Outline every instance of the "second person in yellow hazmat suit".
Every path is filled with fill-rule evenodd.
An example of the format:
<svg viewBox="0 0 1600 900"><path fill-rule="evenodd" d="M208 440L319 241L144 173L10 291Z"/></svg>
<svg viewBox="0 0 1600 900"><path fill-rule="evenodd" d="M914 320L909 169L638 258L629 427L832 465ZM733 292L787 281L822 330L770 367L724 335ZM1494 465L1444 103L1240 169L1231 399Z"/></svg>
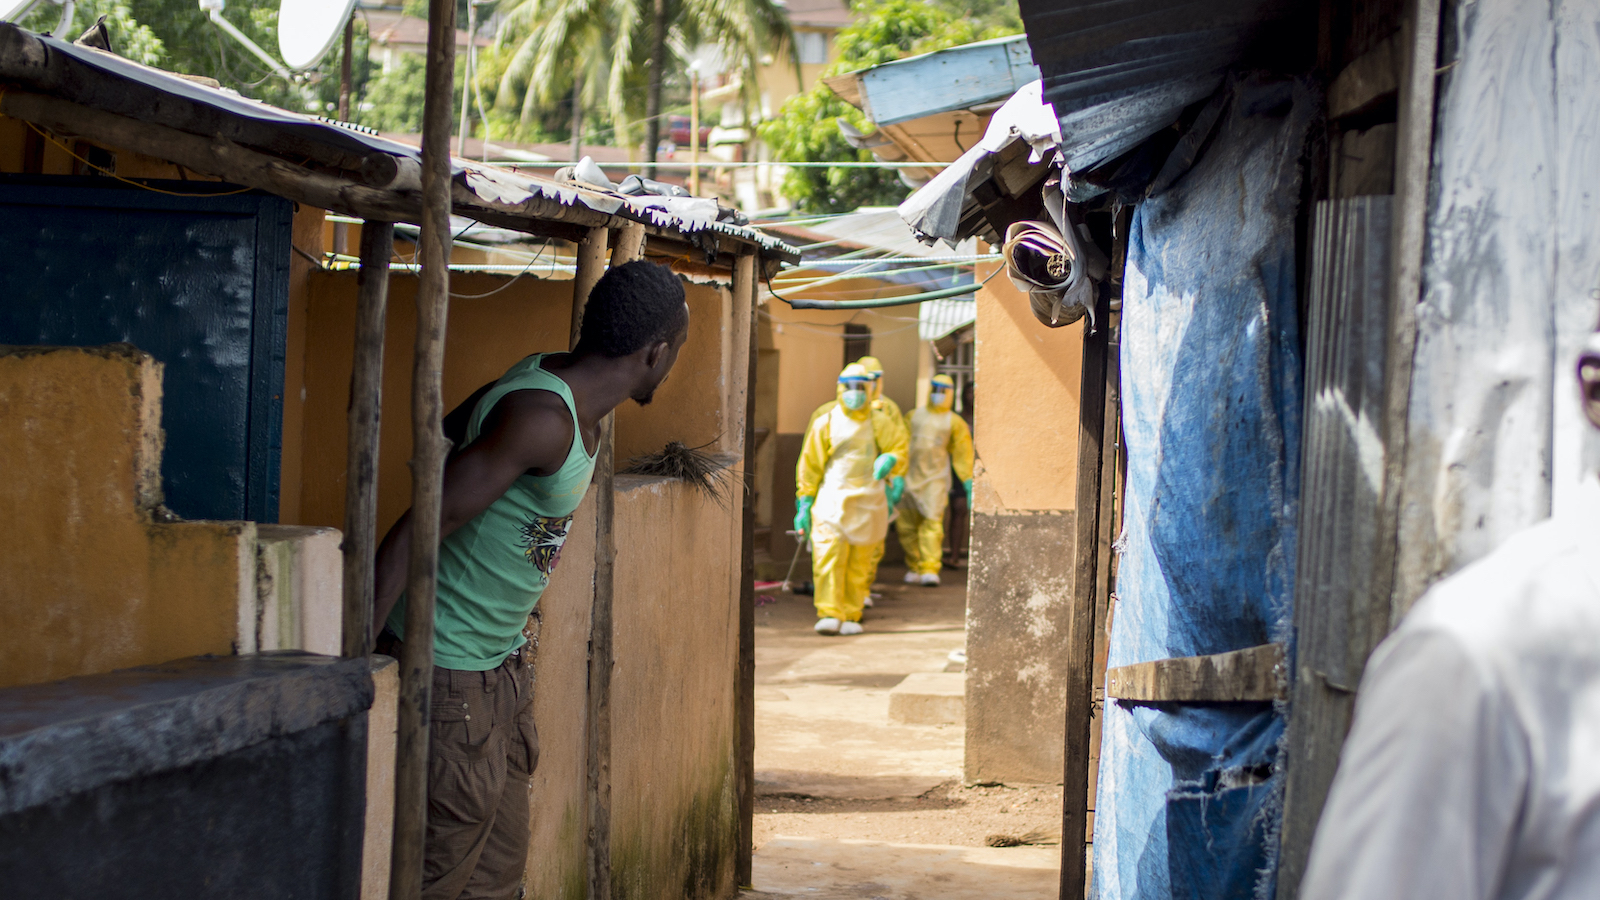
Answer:
<svg viewBox="0 0 1600 900"><path fill-rule="evenodd" d="M954 385L949 375L937 375L932 379L928 403L914 411L909 419L910 458L906 489L898 507L897 532L906 557L906 583L938 586L944 531L943 520L950 492L952 467L966 489L970 504L974 454L971 433L964 420L952 412Z"/></svg>
<svg viewBox="0 0 1600 900"><path fill-rule="evenodd" d="M896 443L899 439L909 441L909 432L905 431L905 418L897 403L882 393L884 369L875 356L861 356L856 362L871 379L868 389L869 402L874 410L888 413L893 418L893 427L904 434L891 440L880 436L880 443L886 445ZM887 504L891 511L896 509L906 486L905 479L907 461L903 455L884 485L887 496ZM885 552L884 542L881 538L872 549L871 573L868 579L868 586L877 580L877 570ZM834 407L839 402L835 400L821 406L812 413L808 426ZM869 608L872 604L869 597L866 603Z"/></svg>
<svg viewBox="0 0 1600 900"><path fill-rule="evenodd" d="M883 482L898 469L904 472L908 450L903 424L894 422L888 412L872 409L868 393L871 378L859 364L851 364L839 375L837 403L817 417L807 429L797 470L796 530L810 535L813 558L814 602L819 618L815 629L822 634L861 634L860 620L875 569L874 547L882 542L887 531L889 507Z"/></svg>

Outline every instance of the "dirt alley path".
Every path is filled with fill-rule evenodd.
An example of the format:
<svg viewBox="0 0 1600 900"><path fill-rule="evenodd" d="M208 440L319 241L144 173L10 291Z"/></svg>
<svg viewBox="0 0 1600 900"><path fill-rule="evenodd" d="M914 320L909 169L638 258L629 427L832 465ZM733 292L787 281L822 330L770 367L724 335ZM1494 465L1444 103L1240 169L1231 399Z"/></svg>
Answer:
<svg viewBox="0 0 1600 900"><path fill-rule="evenodd" d="M964 729L959 725L906 725L889 720L889 691L909 673L947 671L949 651L964 647L965 572L945 570L945 584L935 589L902 584L903 568L883 566L874 590L884 596L865 616L866 634L851 638L817 636L811 629L816 617L808 597L767 591L757 610L755 888L741 898L809 897L824 900L917 900L1003 897L1054 900L1058 878L1060 785L995 785L964 787L961 782Z"/></svg>

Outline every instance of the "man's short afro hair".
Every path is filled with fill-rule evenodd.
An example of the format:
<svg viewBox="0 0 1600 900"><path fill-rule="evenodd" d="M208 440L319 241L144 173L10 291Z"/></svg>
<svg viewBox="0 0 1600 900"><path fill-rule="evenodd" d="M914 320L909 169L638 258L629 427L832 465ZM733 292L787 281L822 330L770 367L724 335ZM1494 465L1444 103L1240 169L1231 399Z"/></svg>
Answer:
<svg viewBox="0 0 1600 900"><path fill-rule="evenodd" d="M609 269L593 288L585 306L577 351L596 352L608 358L623 357L658 342L670 342L687 328L688 320L684 288L678 277L665 266L641 260L636 260Z"/></svg>

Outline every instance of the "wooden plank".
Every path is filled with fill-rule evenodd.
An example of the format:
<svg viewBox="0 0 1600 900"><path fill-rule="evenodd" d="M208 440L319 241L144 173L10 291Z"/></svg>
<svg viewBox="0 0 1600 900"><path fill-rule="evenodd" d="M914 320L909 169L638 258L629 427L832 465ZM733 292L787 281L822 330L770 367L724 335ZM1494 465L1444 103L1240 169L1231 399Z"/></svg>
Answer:
<svg viewBox="0 0 1600 900"><path fill-rule="evenodd" d="M1389 344L1386 354L1385 408L1380 433L1384 450L1384 494L1379 519L1373 595L1388 598L1388 610L1376 603L1370 627L1376 635L1386 634L1392 622L1399 622L1424 586L1397 569L1400 543L1426 547L1432 540L1425 534L1401 534L1400 513L1404 474L1410 396L1417 330L1416 309L1420 300L1433 132L1440 18L1440 0L1408 0L1402 23L1402 44L1405 55L1399 98L1389 308Z"/></svg>
<svg viewBox="0 0 1600 900"><path fill-rule="evenodd" d="M1384 40L1345 67L1328 87L1328 118L1339 118L1369 109L1384 97L1394 94L1398 89L1399 70L1401 65L1399 34Z"/></svg>
<svg viewBox="0 0 1600 900"><path fill-rule="evenodd" d="M1070 622L1065 644L1065 725L1063 781L1062 856L1059 887L1060 900L1079 900L1086 895L1087 863L1084 841L1088 825L1091 718L1093 714L1093 667L1096 625L1096 589L1100 555L1099 540L1109 341L1109 329L1102 327L1085 333L1080 388L1078 460L1076 478L1076 561ZM1101 289L1094 320L1105 323L1109 313L1108 293Z"/></svg>
<svg viewBox="0 0 1600 900"><path fill-rule="evenodd" d="M427 789L436 589L443 469L449 446L442 433L442 372L449 293L448 265L451 245L449 144L452 113L455 18L455 0L430 0L428 49L425 74L422 164L422 216L419 249L421 264L417 294L416 346L413 373L412 533L398 714L394 842L390 886L390 900L415 900L421 896L427 811Z"/></svg>
<svg viewBox="0 0 1600 900"><path fill-rule="evenodd" d="M1157 660L1109 669L1105 675L1106 697L1128 701L1165 702L1233 702L1278 700L1286 698L1286 667L1283 644L1273 643L1224 653Z"/></svg>
<svg viewBox="0 0 1600 900"><path fill-rule="evenodd" d="M343 655L347 657L368 656L373 646L372 622L375 586L377 479L380 426L383 351L389 271L393 242L393 223L367 221L361 231L356 332L348 407L346 496L343 545Z"/></svg>
<svg viewBox="0 0 1600 900"><path fill-rule="evenodd" d="M359 185L339 176L312 171L234 143L223 137L204 137L82 106L52 97L10 89L0 95L0 112L41 126L57 134L83 136L99 143L173 162L195 172L224 178L234 183L256 188L309 205L361 218L382 221L417 222L421 213L420 198L415 194Z"/></svg>
<svg viewBox="0 0 1600 900"><path fill-rule="evenodd" d="M737 663L738 743L735 760L735 789L738 803L740 832L736 865L736 882L743 887L753 883L753 825L755 782L754 754L755 746L755 565L756 431L755 427L757 370L759 356L754 253L740 256L735 265L733 285L734 314L745 316L749 319L749 347L745 391L743 457L744 490L742 499L741 562L739 609L739 642Z"/></svg>
<svg viewBox="0 0 1600 900"><path fill-rule="evenodd" d="M980 42L884 64L857 73L863 111L879 126L908 121L932 114L965 108L999 99L1007 99L1025 84L1039 78L1041 72L1032 62L1024 35L1008 39ZM940 89L931 92L928 87L936 84Z"/></svg>

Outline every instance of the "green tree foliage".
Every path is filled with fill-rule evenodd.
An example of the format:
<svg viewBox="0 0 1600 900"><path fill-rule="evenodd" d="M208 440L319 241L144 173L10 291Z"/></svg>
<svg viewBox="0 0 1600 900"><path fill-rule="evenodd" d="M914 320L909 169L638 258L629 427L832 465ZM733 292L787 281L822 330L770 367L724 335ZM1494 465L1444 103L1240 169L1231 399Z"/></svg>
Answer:
<svg viewBox="0 0 1600 900"><path fill-rule="evenodd" d="M578 87L578 102L585 111L600 107L616 131L619 143L629 143L647 105L649 54L652 0L507 0L495 47L485 60L484 73L497 72L500 78L492 87L480 81L495 98L491 120L506 121L515 114L519 130L540 130L541 114L571 101L575 82ZM684 53L707 45L717 47L750 88L753 101L757 63L774 46L788 43L788 23L777 0L667 0L669 72L673 88L686 86Z"/></svg>
<svg viewBox="0 0 1600 900"><path fill-rule="evenodd" d="M400 53L390 71L372 80L368 87L359 119L360 124L385 132L412 134L421 132L424 103L426 59L420 54ZM452 124L459 120L462 95L460 90L452 91ZM459 54L456 59L456 83L459 87L464 74L465 58Z"/></svg>
<svg viewBox="0 0 1600 900"><path fill-rule="evenodd" d="M1020 32L1014 0L992 0L961 4L948 0L863 0L852 7L858 18L836 36L837 57L824 73L825 77L863 69L909 56ZM820 162L872 161L871 152L850 146L838 128L841 119L863 133L874 129L864 115L821 84L787 101L775 117L759 125L759 134L780 160ZM790 169L782 187L783 194L798 208L810 212L846 212L862 206L897 204L909 191L896 172L890 169L805 167Z"/></svg>
<svg viewBox="0 0 1600 900"><path fill-rule="evenodd" d="M60 36L70 41L104 14L113 48L119 55L174 72L210 77L246 96L287 108L331 116L336 106L339 87L339 43L302 84L290 84L271 72L262 62L216 26L194 0L80 0L70 34ZM277 52L277 0L230 0L222 15L269 53ZM370 70L366 29L358 14L352 62L353 108L366 84ZM21 23L35 31L51 30L59 19L59 7L44 2Z"/></svg>

